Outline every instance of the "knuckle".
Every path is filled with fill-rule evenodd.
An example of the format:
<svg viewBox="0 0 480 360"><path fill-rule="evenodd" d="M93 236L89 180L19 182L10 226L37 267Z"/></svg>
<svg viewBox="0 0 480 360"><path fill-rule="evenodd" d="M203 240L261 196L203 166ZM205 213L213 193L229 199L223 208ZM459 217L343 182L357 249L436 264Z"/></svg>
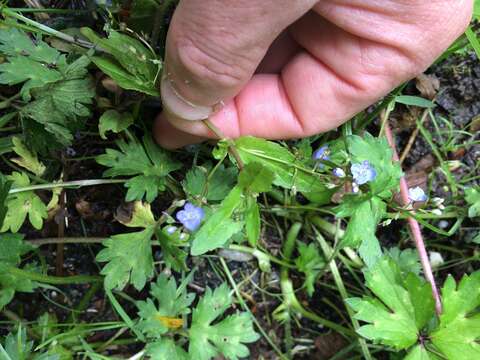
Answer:
<svg viewBox="0 0 480 360"><path fill-rule="evenodd" d="M243 67L236 63L233 54L227 54L222 50L214 47L214 45L205 46L205 41L194 41L188 38L177 39L175 50L178 63L188 75L197 81L225 88L234 88L240 85L245 77L246 73Z"/></svg>

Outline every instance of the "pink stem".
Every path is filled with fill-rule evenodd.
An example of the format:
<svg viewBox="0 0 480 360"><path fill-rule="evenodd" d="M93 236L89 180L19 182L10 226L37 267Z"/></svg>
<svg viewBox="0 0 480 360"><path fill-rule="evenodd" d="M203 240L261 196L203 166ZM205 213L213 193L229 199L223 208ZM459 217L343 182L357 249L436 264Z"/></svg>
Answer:
<svg viewBox="0 0 480 360"><path fill-rule="evenodd" d="M426 279L431 285L432 293L435 303L435 307L437 315L442 314L442 305L441 300L435 281L423 238L419 223L411 216L407 218L407 219L421 262ZM385 125L385 133L388 142L393 151L393 158L395 161L399 161L399 157L396 148L394 137L388 122ZM400 180L400 192L402 201L404 206L407 206L410 202L408 194L408 183L403 175ZM410 213L415 214L413 210Z"/></svg>

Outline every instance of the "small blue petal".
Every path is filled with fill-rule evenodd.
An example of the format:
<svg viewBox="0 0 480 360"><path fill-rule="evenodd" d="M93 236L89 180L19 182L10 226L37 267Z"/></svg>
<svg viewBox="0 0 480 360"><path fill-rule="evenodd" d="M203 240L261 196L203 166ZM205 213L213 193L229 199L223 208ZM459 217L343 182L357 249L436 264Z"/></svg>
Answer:
<svg viewBox="0 0 480 360"><path fill-rule="evenodd" d="M340 168L334 168L332 172L335 177L344 178L346 175L344 170Z"/></svg>
<svg viewBox="0 0 480 360"><path fill-rule="evenodd" d="M327 145L321 147L314 152L312 156L313 159L318 161L319 160L328 160L330 159L329 154L329 149Z"/></svg>
<svg viewBox="0 0 480 360"><path fill-rule="evenodd" d="M408 193L409 199L414 202L423 202L427 200L428 198L425 193L423 189L417 186L417 187L408 189Z"/></svg>
<svg viewBox="0 0 480 360"><path fill-rule="evenodd" d="M204 211L201 207L197 207L190 203L186 203L183 210L179 211L176 216L177 220L189 231L194 231L199 228L204 217L205 216Z"/></svg>
<svg viewBox="0 0 480 360"><path fill-rule="evenodd" d="M351 165L351 171L353 178L358 185L361 185L373 180L376 178L377 174L376 170L370 164L368 160L366 160L361 163L356 163Z"/></svg>
<svg viewBox="0 0 480 360"><path fill-rule="evenodd" d="M166 232L171 235L172 234L176 232L177 228L176 226L169 226L166 228Z"/></svg>

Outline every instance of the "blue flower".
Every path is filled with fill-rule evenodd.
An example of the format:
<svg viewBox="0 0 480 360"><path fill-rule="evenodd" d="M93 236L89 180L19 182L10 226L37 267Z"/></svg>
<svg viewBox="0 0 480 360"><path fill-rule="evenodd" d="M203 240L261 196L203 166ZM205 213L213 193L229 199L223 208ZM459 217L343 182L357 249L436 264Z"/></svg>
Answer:
<svg viewBox="0 0 480 360"><path fill-rule="evenodd" d="M423 189L417 186L417 187L408 189L408 193L409 199L414 202L423 202L427 200L428 198L425 193Z"/></svg>
<svg viewBox="0 0 480 360"><path fill-rule="evenodd" d="M204 211L201 207L197 207L190 203L186 203L183 210L179 211L176 215L177 220L188 230L192 232L198 229L205 215Z"/></svg>
<svg viewBox="0 0 480 360"><path fill-rule="evenodd" d="M171 235L175 233L177 231L177 227L172 225L170 226L169 226L165 229L167 233Z"/></svg>
<svg viewBox="0 0 480 360"><path fill-rule="evenodd" d="M332 172L334 176L340 178L344 178L346 175L344 170L340 168L334 168Z"/></svg>
<svg viewBox="0 0 480 360"><path fill-rule="evenodd" d="M317 161L325 160L329 160L330 159L329 154L329 149L327 145L323 146L318 149L313 153L312 158Z"/></svg>
<svg viewBox="0 0 480 360"><path fill-rule="evenodd" d="M353 178L358 185L361 185L366 183L375 179L377 175L376 170L370 164L368 160L366 160L361 163L356 163L351 165L351 171Z"/></svg>

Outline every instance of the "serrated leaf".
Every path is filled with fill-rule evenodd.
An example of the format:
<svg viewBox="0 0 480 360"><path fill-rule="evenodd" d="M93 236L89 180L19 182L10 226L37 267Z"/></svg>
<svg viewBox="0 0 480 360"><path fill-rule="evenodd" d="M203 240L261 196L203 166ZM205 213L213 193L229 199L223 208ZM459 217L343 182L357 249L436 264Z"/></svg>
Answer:
<svg viewBox="0 0 480 360"><path fill-rule="evenodd" d="M62 79L62 75L57 70L51 69L44 65L29 58L21 56L22 57L9 58L9 61L0 65L0 84L13 85L24 83L20 92L24 101L29 101L31 98L30 91L35 88L42 87L50 83L56 82Z"/></svg>
<svg viewBox="0 0 480 360"><path fill-rule="evenodd" d="M413 273L420 276L421 269L420 258L419 260L418 252L414 249L407 249L401 250L397 247L394 247L390 249L389 248L388 252L390 256L396 263L399 267L403 274Z"/></svg>
<svg viewBox="0 0 480 360"><path fill-rule="evenodd" d="M465 190L465 199L469 206L468 211L468 216L471 218L480 216L480 188L468 188L466 189Z"/></svg>
<svg viewBox="0 0 480 360"><path fill-rule="evenodd" d="M170 267L177 272L184 271L188 270L186 263L187 253L181 247L186 245L184 244L178 244L172 236L168 235L160 229L156 229L155 233L158 241L159 241L162 251L162 255L166 265Z"/></svg>
<svg viewBox="0 0 480 360"><path fill-rule="evenodd" d="M306 287L308 295L312 296L315 290L314 285L319 273L326 266L323 256L320 254L318 246L314 243L306 244L302 242L298 242L297 248L300 255L295 259L295 264L298 270L304 273L305 276L304 285Z"/></svg>
<svg viewBox="0 0 480 360"><path fill-rule="evenodd" d="M465 275L457 286L454 279L449 275L442 289L443 312L440 317L440 323L438 327L430 336L433 343L448 359L457 360L467 360L480 358L480 316L477 309L480 305L480 271L469 276Z"/></svg>
<svg viewBox="0 0 480 360"><path fill-rule="evenodd" d="M223 284L212 292L209 288L199 302L192 315L192 324L189 330L189 354L192 359L201 360L209 360L220 353L229 360L236 360L241 357L246 357L250 354L248 348L243 344L256 341L259 337L254 331L252 322L248 313L237 314L231 315L216 324L212 324L231 304L231 297L227 285Z"/></svg>
<svg viewBox="0 0 480 360"><path fill-rule="evenodd" d="M21 257L33 249L32 247L23 241L23 236L18 234L2 234L0 237L0 310L12 300L16 291L27 292L32 292L37 286L37 284L29 279L19 279L9 271L5 271L4 266L18 266L21 261Z"/></svg>
<svg viewBox="0 0 480 360"><path fill-rule="evenodd" d="M115 110L109 110L102 114L99 120L99 134L102 139L106 139L105 135L107 131L111 131L115 133L119 133L127 129L134 122L133 115L127 112L121 113Z"/></svg>
<svg viewBox="0 0 480 360"><path fill-rule="evenodd" d="M384 257L365 273L366 283L369 288L378 298L370 297L347 299L347 303L351 306L356 313L354 318L369 323L358 328L359 334L373 341L399 349L405 349L415 344L418 340L419 332L417 322L423 323L425 318L430 319L433 315L433 308L419 307L414 301L418 300L416 296L412 297L404 283L400 270L393 260L388 257ZM425 292L424 288L417 291L420 295ZM428 284L423 283L422 287L430 288Z"/></svg>
<svg viewBox="0 0 480 360"><path fill-rule="evenodd" d="M136 227L147 228L157 225L149 203L144 203L140 201L134 201L133 206L130 218L126 221L123 219L118 219L119 222L128 227Z"/></svg>
<svg viewBox="0 0 480 360"><path fill-rule="evenodd" d="M125 199L127 201L133 201L137 199L141 199L145 198L146 201L151 203L157 198L159 191L165 191L164 179L159 177L153 176L149 176L139 175L128 180L125 185L128 189Z"/></svg>
<svg viewBox="0 0 480 360"><path fill-rule="evenodd" d="M197 256L222 246L235 234L239 232L243 227L243 223L232 220L232 215L237 208L242 204L242 190L238 187L234 187L215 212L207 220L195 235L192 243L191 252L192 255Z"/></svg>
<svg viewBox="0 0 480 360"><path fill-rule="evenodd" d="M131 283L138 290L143 289L147 280L153 275L153 262L151 244L151 240L154 231L151 227L139 232L114 235L102 243L106 247L98 253L96 259L101 262L109 262L102 269L101 274L106 276L104 281L106 289L123 289L127 283Z"/></svg>
<svg viewBox="0 0 480 360"><path fill-rule="evenodd" d="M399 186L399 182L402 172L398 162L394 162L392 158L393 153L385 138L376 138L367 133L363 137L352 135L347 138L348 150L351 156L352 163L360 163L367 159L375 170L377 175L374 180L368 183L371 190L374 195L379 196L383 198L387 198L391 196L392 190L396 190Z"/></svg>
<svg viewBox="0 0 480 360"><path fill-rule="evenodd" d="M39 161L37 155L29 151L23 143L18 137L13 137L12 140L13 146L14 144L13 150L16 154L20 156L20 158L14 158L10 160L14 162L38 176L42 176L46 169L45 165Z"/></svg>
<svg viewBox="0 0 480 360"><path fill-rule="evenodd" d="M96 161L100 164L110 168L102 174L107 177L120 176L139 175L126 182L125 186L129 189L127 193L127 201L140 200L145 196L150 203L158 196L158 192L165 190L164 177L171 172L181 167L181 164L170 157L168 153L158 147L149 136L145 136L143 140L143 144L134 138L128 143L122 140L116 142L120 150L112 149L106 149L106 153L101 155L97 156Z"/></svg>
<svg viewBox="0 0 480 360"><path fill-rule="evenodd" d="M150 343L147 345L145 350L147 355L149 356L151 360L190 360L187 352L180 347L176 345L172 339L164 338L152 343Z"/></svg>
<svg viewBox="0 0 480 360"><path fill-rule="evenodd" d="M174 277L169 277L163 273L158 277L156 282L151 285L150 296L146 301L138 301L136 304L139 310L140 321L137 327L150 338L159 338L169 330L178 328L183 326L182 316L190 313L190 306L195 298L195 294L186 292L186 283L184 282L178 287ZM180 326L172 326L173 322L169 322L168 319L177 319Z"/></svg>
<svg viewBox="0 0 480 360"><path fill-rule="evenodd" d="M35 229L41 229L43 224L43 219L47 219L48 215L46 206L40 198L32 191L25 191L9 195L7 199L7 212L1 230L3 232L10 230L13 232L17 232L25 221L27 217L32 225ZM11 181L13 188L19 188L26 187L30 185L29 177L24 173L15 172L6 178Z"/></svg>
<svg viewBox="0 0 480 360"><path fill-rule="evenodd" d="M35 100L29 103L21 109L20 114L24 117L31 119L43 126L45 130L55 136L55 141L64 145L70 145L73 138L72 131L78 127L78 119L90 116L90 110L88 106L92 104L95 93L94 83L90 77L79 78L75 75L45 86L39 90L32 92Z"/></svg>
<svg viewBox="0 0 480 360"><path fill-rule="evenodd" d="M333 192L325 187L324 183L314 171L306 167L296 159L294 155L286 148L276 143L262 139L251 137L243 137L235 140L235 146L242 160L246 164L256 162L261 164L276 175L273 184L288 189L294 189L307 194L315 194L317 198L321 194L327 194L328 199Z"/></svg>

